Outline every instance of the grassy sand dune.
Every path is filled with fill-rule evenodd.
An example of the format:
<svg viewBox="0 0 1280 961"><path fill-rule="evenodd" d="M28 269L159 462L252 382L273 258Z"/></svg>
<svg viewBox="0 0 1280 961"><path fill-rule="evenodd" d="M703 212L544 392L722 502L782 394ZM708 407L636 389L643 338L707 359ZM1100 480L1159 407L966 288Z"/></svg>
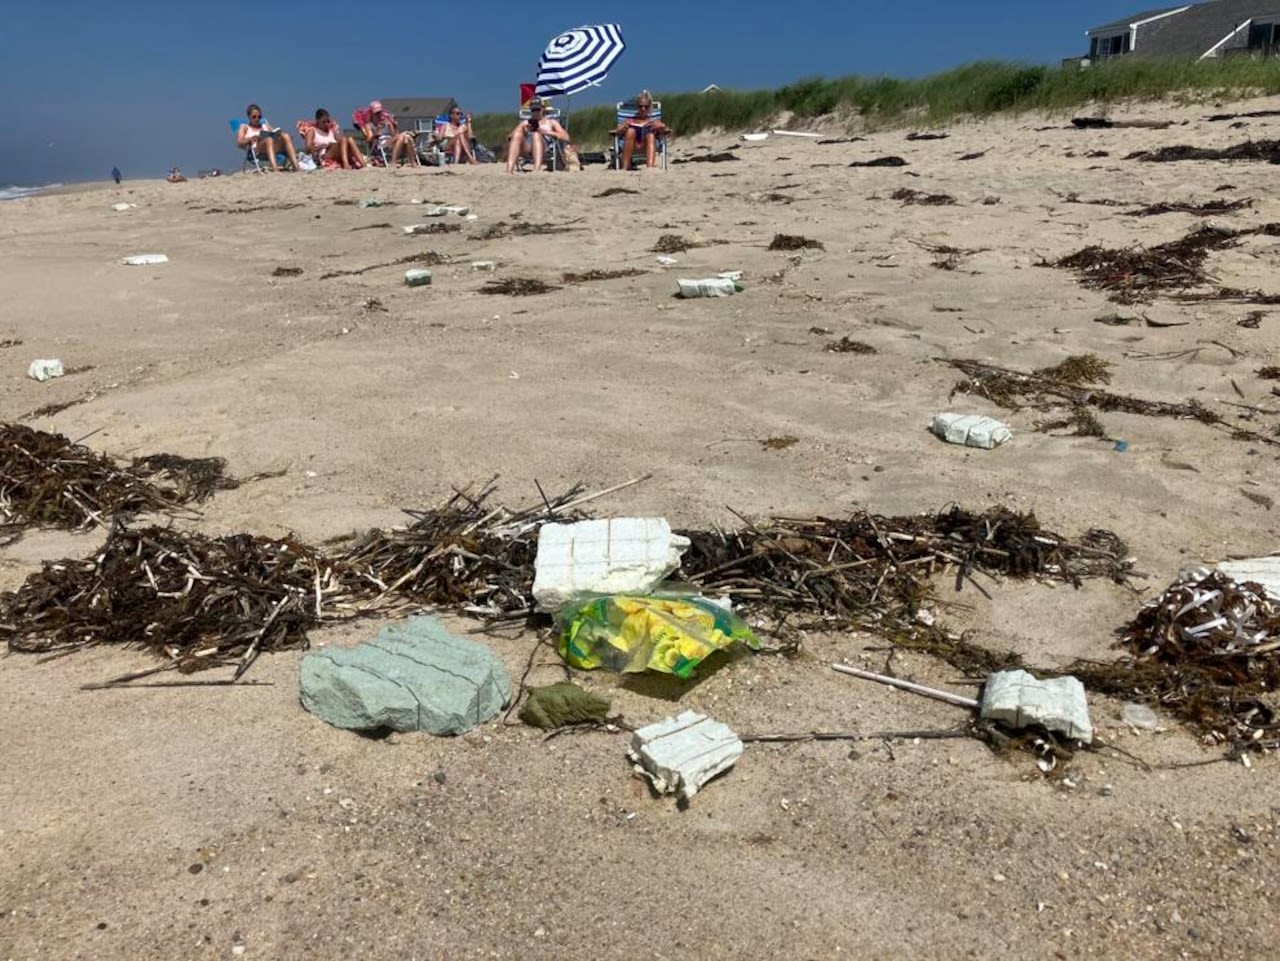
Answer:
<svg viewBox="0 0 1280 961"><path fill-rule="evenodd" d="M1090 68L1033 66L999 62L978 62L918 79L853 76L831 79L808 79L773 90L721 91L710 93L654 93L663 103L665 121L684 136L708 129L748 130L766 126L784 114L796 119L837 118L853 129L880 129L902 125L950 122L960 117L982 117L1000 113L1033 110L1070 110L1092 104L1105 105L1136 99L1208 100L1280 93L1280 60L1233 59L1197 62L1124 59L1095 65ZM603 145L614 122L614 111L606 105L573 110L571 124L575 140L586 145ZM501 143L513 125L510 114L489 114L475 118L476 133L484 143Z"/></svg>

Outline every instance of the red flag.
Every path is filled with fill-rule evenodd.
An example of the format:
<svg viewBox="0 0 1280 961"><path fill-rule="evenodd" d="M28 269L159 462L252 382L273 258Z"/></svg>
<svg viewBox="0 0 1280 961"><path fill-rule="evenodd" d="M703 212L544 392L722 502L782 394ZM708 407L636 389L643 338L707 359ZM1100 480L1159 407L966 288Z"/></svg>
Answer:
<svg viewBox="0 0 1280 961"><path fill-rule="evenodd" d="M527 109L534 97L535 93L535 84L531 83L522 83L520 86L521 109Z"/></svg>

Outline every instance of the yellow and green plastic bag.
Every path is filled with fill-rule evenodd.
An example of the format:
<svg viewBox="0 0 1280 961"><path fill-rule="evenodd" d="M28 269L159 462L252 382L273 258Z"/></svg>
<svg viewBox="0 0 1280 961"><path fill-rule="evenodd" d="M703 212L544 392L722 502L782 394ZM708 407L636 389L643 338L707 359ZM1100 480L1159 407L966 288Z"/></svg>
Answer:
<svg viewBox="0 0 1280 961"><path fill-rule="evenodd" d="M561 630L558 651L569 665L583 669L605 668L631 674L651 670L688 679L698 664L711 654L740 643L755 651L761 644L741 617L702 597L677 595L610 595L567 606L557 615Z"/></svg>

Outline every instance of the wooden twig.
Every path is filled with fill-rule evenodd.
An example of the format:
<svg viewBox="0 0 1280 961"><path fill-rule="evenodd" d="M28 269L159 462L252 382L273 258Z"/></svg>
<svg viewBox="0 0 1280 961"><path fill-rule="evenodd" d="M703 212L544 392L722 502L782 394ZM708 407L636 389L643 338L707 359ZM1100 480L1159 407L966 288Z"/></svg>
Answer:
<svg viewBox="0 0 1280 961"><path fill-rule="evenodd" d="M900 679L837 663L829 665L835 671L897 688L972 710L976 710L980 704L978 700L949 692L931 688Z"/></svg>

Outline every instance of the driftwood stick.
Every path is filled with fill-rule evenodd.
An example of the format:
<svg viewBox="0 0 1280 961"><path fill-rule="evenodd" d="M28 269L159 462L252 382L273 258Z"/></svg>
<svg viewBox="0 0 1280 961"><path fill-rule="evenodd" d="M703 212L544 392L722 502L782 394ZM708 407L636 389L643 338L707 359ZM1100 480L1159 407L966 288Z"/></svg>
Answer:
<svg viewBox="0 0 1280 961"><path fill-rule="evenodd" d="M900 679L841 664L832 664L831 668L838 672L872 681L912 692L957 706L974 710L978 708L979 702L975 699L945 691L931 688Z"/></svg>

